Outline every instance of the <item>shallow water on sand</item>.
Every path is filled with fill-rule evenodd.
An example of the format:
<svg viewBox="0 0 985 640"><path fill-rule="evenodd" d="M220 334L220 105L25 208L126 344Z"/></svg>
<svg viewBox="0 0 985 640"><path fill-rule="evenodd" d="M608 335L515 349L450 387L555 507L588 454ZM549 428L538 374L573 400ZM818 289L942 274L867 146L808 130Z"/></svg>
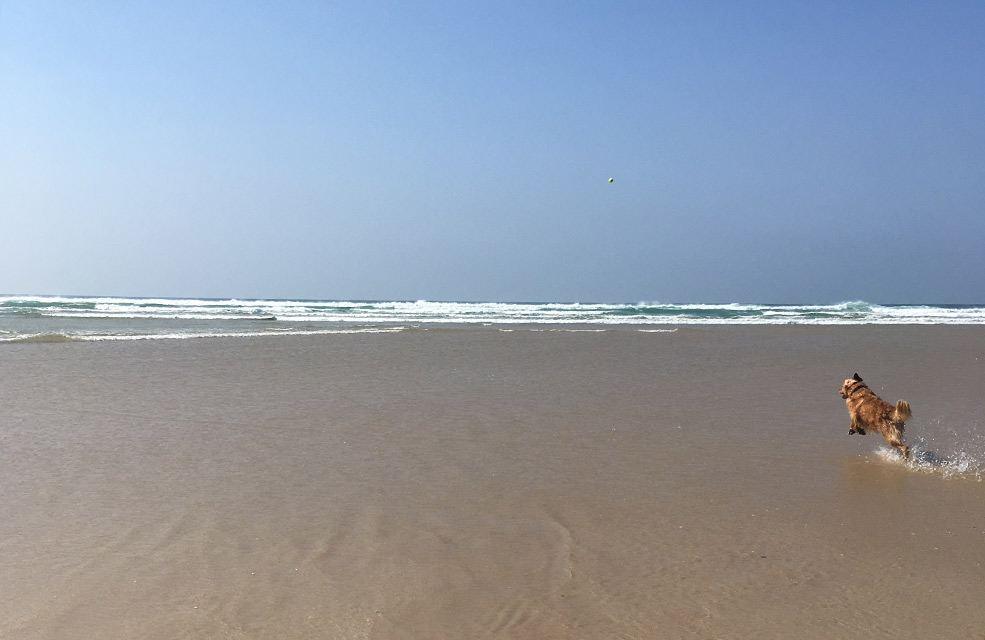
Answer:
<svg viewBox="0 0 985 640"><path fill-rule="evenodd" d="M985 634L985 484L981 389L985 388L985 337L980 327L702 327L669 333L504 331L458 327L447 331L118 343L11 344L0 347L0 499L0 638L320 638L979 637ZM886 399L907 398L915 412L905 434L919 456L909 465L888 454L877 436L847 437L848 417L837 387L856 370Z"/></svg>

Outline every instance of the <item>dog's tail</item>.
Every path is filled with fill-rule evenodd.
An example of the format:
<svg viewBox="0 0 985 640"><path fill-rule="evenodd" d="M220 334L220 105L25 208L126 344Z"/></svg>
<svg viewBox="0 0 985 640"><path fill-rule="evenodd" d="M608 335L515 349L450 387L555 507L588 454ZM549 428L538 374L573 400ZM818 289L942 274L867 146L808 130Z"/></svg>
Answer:
<svg viewBox="0 0 985 640"><path fill-rule="evenodd" d="M897 423L898 427L902 432L903 429L903 422L912 417L910 406L906 400L899 400L896 405L893 418L895 423Z"/></svg>

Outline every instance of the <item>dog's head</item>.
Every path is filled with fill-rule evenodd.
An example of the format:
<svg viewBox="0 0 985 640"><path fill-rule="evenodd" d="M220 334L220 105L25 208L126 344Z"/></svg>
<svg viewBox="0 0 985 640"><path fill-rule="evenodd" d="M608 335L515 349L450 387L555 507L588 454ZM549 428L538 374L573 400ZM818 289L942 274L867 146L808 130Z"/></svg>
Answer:
<svg viewBox="0 0 985 640"><path fill-rule="evenodd" d="M852 391L859 386L862 381L861 377L856 372L853 377L845 380L839 391L840 394L843 399L847 399Z"/></svg>

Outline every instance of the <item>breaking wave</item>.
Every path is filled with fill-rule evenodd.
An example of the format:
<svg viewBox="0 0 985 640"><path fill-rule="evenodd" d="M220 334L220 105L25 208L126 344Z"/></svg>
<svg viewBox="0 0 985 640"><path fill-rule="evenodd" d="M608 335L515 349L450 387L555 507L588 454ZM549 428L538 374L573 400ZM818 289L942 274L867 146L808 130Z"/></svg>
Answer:
<svg viewBox="0 0 985 640"><path fill-rule="evenodd" d="M508 325L546 325L562 331L585 330L585 326L633 329L650 332L672 331L679 327L707 325L852 325L985 324L985 305L882 305L859 301L823 305L699 304L674 304L643 302L632 304L594 303L514 303L492 302L277 300L22 296L0 296L0 342L59 342L103 340L122 340L231 336L288 335L359 330L422 330L439 325L503 326Z"/></svg>

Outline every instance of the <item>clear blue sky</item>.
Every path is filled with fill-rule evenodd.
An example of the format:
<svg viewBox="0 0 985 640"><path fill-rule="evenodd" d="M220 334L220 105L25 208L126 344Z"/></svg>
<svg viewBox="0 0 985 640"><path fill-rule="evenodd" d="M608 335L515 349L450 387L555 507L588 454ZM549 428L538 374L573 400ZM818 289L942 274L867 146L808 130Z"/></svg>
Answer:
<svg viewBox="0 0 985 640"><path fill-rule="evenodd" d="M1 0L0 10L0 292L86 295L543 301L780 302L985 302L985 2L700 2L260 2L156 2Z"/></svg>

